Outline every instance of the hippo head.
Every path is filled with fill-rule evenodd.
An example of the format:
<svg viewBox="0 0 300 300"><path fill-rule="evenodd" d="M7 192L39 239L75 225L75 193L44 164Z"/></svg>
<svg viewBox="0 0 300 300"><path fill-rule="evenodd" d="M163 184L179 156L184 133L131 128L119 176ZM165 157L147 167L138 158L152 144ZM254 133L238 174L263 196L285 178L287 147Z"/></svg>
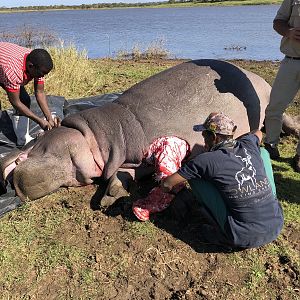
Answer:
<svg viewBox="0 0 300 300"><path fill-rule="evenodd" d="M28 200L33 200L44 196L56 190L60 187L69 186L80 186L93 183L93 179L102 175L103 163L95 158L95 151L91 150L90 145L80 132L74 129L61 127L51 130L37 140L32 147L28 148L14 156L7 157L7 162L1 165L5 166L3 173L8 173L9 181L13 181L16 193L23 201ZM98 159L100 153L96 153Z"/></svg>
<svg viewBox="0 0 300 300"><path fill-rule="evenodd" d="M26 160L17 165L14 171L13 178L13 182L17 195L24 201L29 199L32 200L42 197L58 189L59 187L68 185L68 182L74 182L74 180L71 168L71 164L66 162L66 158L62 164L61 160L59 163L54 157L34 157ZM75 185L80 185L78 184L72 184Z"/></svg>

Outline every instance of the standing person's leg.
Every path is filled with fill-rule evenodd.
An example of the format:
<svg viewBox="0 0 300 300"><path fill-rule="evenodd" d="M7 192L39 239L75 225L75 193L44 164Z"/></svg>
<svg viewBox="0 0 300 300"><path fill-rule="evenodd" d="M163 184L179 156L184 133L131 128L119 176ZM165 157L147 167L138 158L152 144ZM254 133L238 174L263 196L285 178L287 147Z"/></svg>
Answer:
<svg viewBox="0 0 300 300"><path fill-rule="evenodd" d="M270 98L270 102L266 109L265 123L266 131L265 145L267 150L268 150L272 159L279 158L279 153L277 147L280 137L282 126L282 117L284 112L287 107L293 100L300 86L300 60L293 60L285 58L281 63L280 67L274 82L271 92Z"/></svg>

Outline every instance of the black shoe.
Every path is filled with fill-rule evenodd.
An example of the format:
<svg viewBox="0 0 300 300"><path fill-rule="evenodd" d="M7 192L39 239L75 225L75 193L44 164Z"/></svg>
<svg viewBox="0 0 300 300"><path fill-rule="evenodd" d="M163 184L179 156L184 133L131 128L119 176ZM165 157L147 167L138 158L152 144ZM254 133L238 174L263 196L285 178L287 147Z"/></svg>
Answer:
<svg viewBox="0 0 300 300"><path fill-rule="evenodd" d="M297 153L293 159L293 165L295 172L296 172L300 173L300 157Z"/></svg>
<svg viewBox="0 0 300 300"><path fill-rule="evenodd" d="M275 146L274 144L274 146L270 144L266 143L264 145L266 150L268 151L271 159L275 160L280 158L280 154L278 149L276 144Z"/></svg>

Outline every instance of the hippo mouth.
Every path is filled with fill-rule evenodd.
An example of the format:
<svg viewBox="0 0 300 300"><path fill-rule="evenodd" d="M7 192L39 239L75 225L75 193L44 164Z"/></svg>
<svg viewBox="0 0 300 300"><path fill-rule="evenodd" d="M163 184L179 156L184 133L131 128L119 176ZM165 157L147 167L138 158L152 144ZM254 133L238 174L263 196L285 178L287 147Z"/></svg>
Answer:
<svg viewBox="0 0 300 300"><path fill-rule="evenodd" d="M4 194L6 192L6 188L9 182L10 186L14 186L13 181L13 174L15 169L21 162L26 160L28 156L28 153L20 151L21 150L16 150L4 157L2 162L0 164L1 171L0 174L0 187Z"/></svg>

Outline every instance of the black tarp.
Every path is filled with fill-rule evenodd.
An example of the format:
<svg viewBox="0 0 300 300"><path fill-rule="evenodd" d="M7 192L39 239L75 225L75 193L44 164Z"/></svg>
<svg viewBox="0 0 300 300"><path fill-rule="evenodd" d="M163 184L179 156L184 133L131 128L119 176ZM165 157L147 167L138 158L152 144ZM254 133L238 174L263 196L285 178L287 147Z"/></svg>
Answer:
<svg viewBox="0 0 300 300"><path fill-rule="evenodd" d="M108 94L84 98L78 99L67 100L63 97L55 96L48 96L48 104L51 111L62 119L67 116L83 110L104 105L106 103L114 101L120 94L116 93L114 94ZM0 159L4 157L9 153L16 148L16 138L10 117L14 110L7 110L5 111L0 111ZM21 200L16 196L13 187L9 184L4 187L0 183L0 218L6 213L16 208L21 205ZM30 120L29 129L31 136L35 136L41 128L36 123ZM35 99L35 97L31 97L31 110L34 111L37 115L42 116L41 112Z"/></svg>

